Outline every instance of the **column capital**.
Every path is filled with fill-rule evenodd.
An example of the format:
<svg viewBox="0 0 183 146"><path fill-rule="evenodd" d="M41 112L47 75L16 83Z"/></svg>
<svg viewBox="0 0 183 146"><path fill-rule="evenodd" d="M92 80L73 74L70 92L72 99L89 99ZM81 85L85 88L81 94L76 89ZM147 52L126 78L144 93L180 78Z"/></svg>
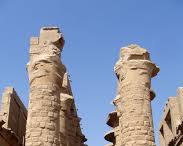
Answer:
<svg viewBox="0 0 183 146"><path fill-rule="evenodd" d="M125 72L125 68L133 69L148 69L150 73L151 78L152 77L156 76L159 71L160 70L158 66L156 66L151 60L148 51L146 49L139 47L141 46L135 45L134 44L126 47L121 48L120 54L120 58L119 59L115 65L114 70L118 77L121 73Z"/></svg>
<svg viewBox="0 0 183 146"><path fill-rule="evenodd" d="M64 41L65 43L63 35L58 27L42 27L40 31L40 41L44 41L43 43L45 43L45 41L50 41L52 43L56 45L57 47L62 49L64 45Z"/></svg>
<svg viewBox="0 0 183 146"><path fill-rule="evenodd" d="M60 51L62 51L65 41L63 35L58 27L42 27L40 31L40 33L39 37L31 37L30 41L30 45L33 46L33 49L30 49L32 50L30 51L35 53L36 50L36 54L37 53L36 49L37 50L36 46L43 47L45 47L52 44L56 46Z"/></svg>

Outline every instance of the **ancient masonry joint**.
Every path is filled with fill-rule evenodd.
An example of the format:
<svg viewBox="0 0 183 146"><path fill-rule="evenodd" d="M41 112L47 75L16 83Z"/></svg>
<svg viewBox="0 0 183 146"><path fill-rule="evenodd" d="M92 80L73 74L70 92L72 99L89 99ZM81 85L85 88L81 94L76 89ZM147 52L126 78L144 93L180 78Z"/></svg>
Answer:
<svg viewBox="0 0 183 146"><path fill-rule="evenodd" d="M0 146L86 146L85 142L87 141L81 130L80 123L81 118L77 114L77 110L71 88L70 81L68 77L67 69L60 59L62 50L64 46L64 38L58 27L45 27L41 29L39 37L32 37L30 41L30 60L27 66L30 88L28 111L20 99L13 87L7 87L3 93L0 112ZM113 101L116 110L108 114L107 125L113 128L105 135L105 139L110 142L107 146L155 146L154 132L152 116L151 101L155 98L155 94L151 87L151 78L156 76L160 69L151 61L150 56L147 50L137 45L130 45L121 49L119 59L116 64L114 69L117 77L117 94ZM183 146L183 87L178 88L177 97L169 97L164 109L163 115L159 127L159 138L160 146Z"/></svg>
<svg viewBox="0 0 183 146"><path fill-rule="evenodd" d="M28 112L28 117L27 114L27 110L23 104L13 88L9 87L4 91L2 99L0 115L0 146L85 146L86 139L81 130L80 123L81 118L77 116L77 111L69 80L68 75L66 68L62 63L60 59L61 53L64 43L63 35L57 27L45 27L41 29L39 37L32 37L30 41L30 60L27 65L27 69L29 76L30 90Z"/></svg>
<svg viewBox="0 0 183 146"><path fill-rule="evenodd" d="M118 88L117 95L113 102L116 107L115 111L110 113L108 119L107 124L113 128L112 130L105 135L105 139L112 143L108 145L115 146L155 146L154 133L151 106L151 102L155 96L154 92L151 89L151 78L157 75L159 68L155 64L151 62L149 54L145 49L137 45L131 45L121 49L119 61L115 64L115 72L117 76L118 80Z"/></svg>
<svg viewBox="0 0 183 146"><path fill-rule="evenodd" d="M64 40L62 34L57 27L46 27L41 29L40 33L40 37L35 37L31 38L30 45L30 61L28 64L27 69L29 74L30 88L30 92L27 124L26 131L26 146L51 146L67 146L65 145L74 146L83 146L86 139L82 133L80 127L80 119L77 115L73 97L67 73L66 68L62 63L60 59L61 52L64 45Z"/></svg>
<svg viewBox="0 0 183 146"><path fill-rule="evenodd" d="M164 109L162 118L159 125L159 138L160 146L183 146L183 87L179 87L177 91L177 96L173 97L169 97Z"/></svg>

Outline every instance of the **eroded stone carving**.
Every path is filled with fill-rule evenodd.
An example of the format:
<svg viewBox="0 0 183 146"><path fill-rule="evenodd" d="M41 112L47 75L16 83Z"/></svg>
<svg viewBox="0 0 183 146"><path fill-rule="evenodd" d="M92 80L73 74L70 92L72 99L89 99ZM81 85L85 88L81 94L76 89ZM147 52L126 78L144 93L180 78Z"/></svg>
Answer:
<svg viewBox="0 0 183 146"><path fill-rule="evenodd" d="M159 68L155 64L151 62L149 54L145 49L137 45L131 45L121 49L120 57L115 66L115 70L118 80L118 91L117 96L114 100L114 104L116 107L117 116L114 121L114 117L109 114L109 119L107 123L114 129L113 135L110 133L106 133L105 139L113 143L113 146L155 146L154 134L152 116L151 105L151 101L155 95L150 88L151 88L151 78L155 76L159 72Z"/></svg>
<svg viewBox="0 0 183 146"><path fill-rule="evenodd" d="M28 113L27 127L26 134L26 146L83 146L86 140L80 129L80 119L77 115L73 97L65 66L61 63L60 56L61 52L64 45L64 40L62 34L57 27L46 27L41 29L39 37L35 37L31 38L30 45L30 61L27 66L28 74L29 72L30 91Z"/></svg>
<svg viewBox="0 0 183 146"><path fill-rule="evenodd" d="M182 146L183 144L183 115L182 111L183 103L183 87L179 87L177 91L177 96L175 97L169 97L167 102L165 105L163 113L159 126L159 140L160 146Z"/></svg>
<svg viewBox="0 0 183 146"><path fill-rule="evenodd" d="M15 90L11 87L7 87L3 93L1 105L0 116L0 145L5 146L23 146L25 142L25 134L26 126L27 114L27 110L21 101Z"/></svg>

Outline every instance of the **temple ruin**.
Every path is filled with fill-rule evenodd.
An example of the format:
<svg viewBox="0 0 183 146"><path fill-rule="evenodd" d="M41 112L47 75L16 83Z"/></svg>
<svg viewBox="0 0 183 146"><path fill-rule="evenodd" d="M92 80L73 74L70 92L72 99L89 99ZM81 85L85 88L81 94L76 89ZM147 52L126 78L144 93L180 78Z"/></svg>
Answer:
<svg viewBox="0 0 183 146"><path fill-rule="evenodd" d="M108 145L115 146L155 146L154 133L152 116L151 103L154 97L154 93L151 89L151 78L157 75L159 68L155 64L151 62L149 54L145 49L137 45L131 45L121 49L120 56L118 61L115 66L115 71L118 81L118 86L117 95L113 102L116 107L115 111L110 113L108 119L107 124L113 128L112 130L105 135L105 139L112 143Z"/></svg>
<svg viewBox="0 0 183 146"><path fill-rule="evenodd" d="M160 146L183 146L183 89L181 86L177 91L177 96L175 97L169 97L164 109L162 119L160 122L159 127L159 136Z"/></svg>
<svg viewBox="0 0 183 146"><path fill-rule="evenodd" d="M78 115L71 87L68 73L66 67L61 60L61 53L64 46L64 38L58 27L43 27L40 31L39 37L32 37L30 40L30 60L27 65L27 72L28 72L30 88L28 110L23 104L13 87L7 87L3 92L0 113L0 146L87 146L85 143L87 140L82 132L80 124L81 119ZM115 108L115 110L108 114L107 123L112 129L103 137L110 143L106 146L155 146L154 131L152 113L151 102L155 97L155 93L151 86L151 78L155 77L159 71L159 67L153 63L147 50L137 45L130 45L121 49L119 59L115 65L114 70L117 77L117 94L113 101ZM169 98L165 106L162 118L159 128L159 136L160 146L183 146L183 88L180 87L177 92L177 96Z"/></svg>
<svg viewBox="0 0 183 146"><path fill-rule="evenodd" d="M27 123L26 130L26 146L40 146L44 145L45 146L49 145L58 146L83 146L86 139L82 133L80 127L80 119L77 115L73 97L68 78L66 68L60 60L61 52L64 45L64 39L62 34L57 27L46 27L41 29L39 37L32 37L30 43L30 61L27 66L28 74L29 72L30 91L28 113Z"/></svg>
<svg viewBox="0 0 183 146"><path fill-rule="evenodd" d="M58 27L46 27L41 29L39 37L32 37L30 41L30 60L27 65L27 69L29 76L30 90L28 112L28 117L27 114L27 110L20 100L13 88L7 88L3 94L2 103L1 113L0 118L0 146L70 146L87 146L84 144L87 140L81 131L80 122L81 118L77 116L77 111L74 100L67 71L65 65L63 65L60 59L61 54L64 44L64 38Z"/></svg>
<svg viewBox="0 0 183 146"><path fill-rule="evenodd" d="M0 114L0 146L24 146L25 144L25 134L26 126L27 114L27 110L21 101L19 97L13 87L7 87L4 92L2 98Z"/></svg>

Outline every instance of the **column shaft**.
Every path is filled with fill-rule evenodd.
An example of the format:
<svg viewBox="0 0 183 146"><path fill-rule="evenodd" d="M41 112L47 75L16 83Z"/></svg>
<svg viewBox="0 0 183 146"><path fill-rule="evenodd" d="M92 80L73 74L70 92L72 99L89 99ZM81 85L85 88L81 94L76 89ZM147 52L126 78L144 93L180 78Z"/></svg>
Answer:
<svg viewBox="0 0 183 146"><path fill-rule="evenodd" d="M132 45L127 47L122 48L120 58L115 67L116 74L119 80L119 89L118 93L120 97L121 103L122 104L117 107L120 108L121 114L119 118L120 127L121 131L121 146L155 146L154 134L153 125L151 105L151 101L152 99L150 94L151 92L150 87L151 89L151 77L155 76L159 70L151 61L149 57L149 53L144 49L136 45Z"/></svg>
<svg viewBox="0 0 183 146"><path fill-rule="evenodd" d="M59 136L59 132L60 128L59 129L60 106L60 98L61 88L63 77L63 73L65 73L63 66L60 61L60 52L63 45L63 39L60 32L58 28L42 28L40 34L40 38L31 38L30 57L30 61L28 64L28 69L30 85L30 91L28 113L27 127L26 136L26 146L60 146Z"/></svg>

